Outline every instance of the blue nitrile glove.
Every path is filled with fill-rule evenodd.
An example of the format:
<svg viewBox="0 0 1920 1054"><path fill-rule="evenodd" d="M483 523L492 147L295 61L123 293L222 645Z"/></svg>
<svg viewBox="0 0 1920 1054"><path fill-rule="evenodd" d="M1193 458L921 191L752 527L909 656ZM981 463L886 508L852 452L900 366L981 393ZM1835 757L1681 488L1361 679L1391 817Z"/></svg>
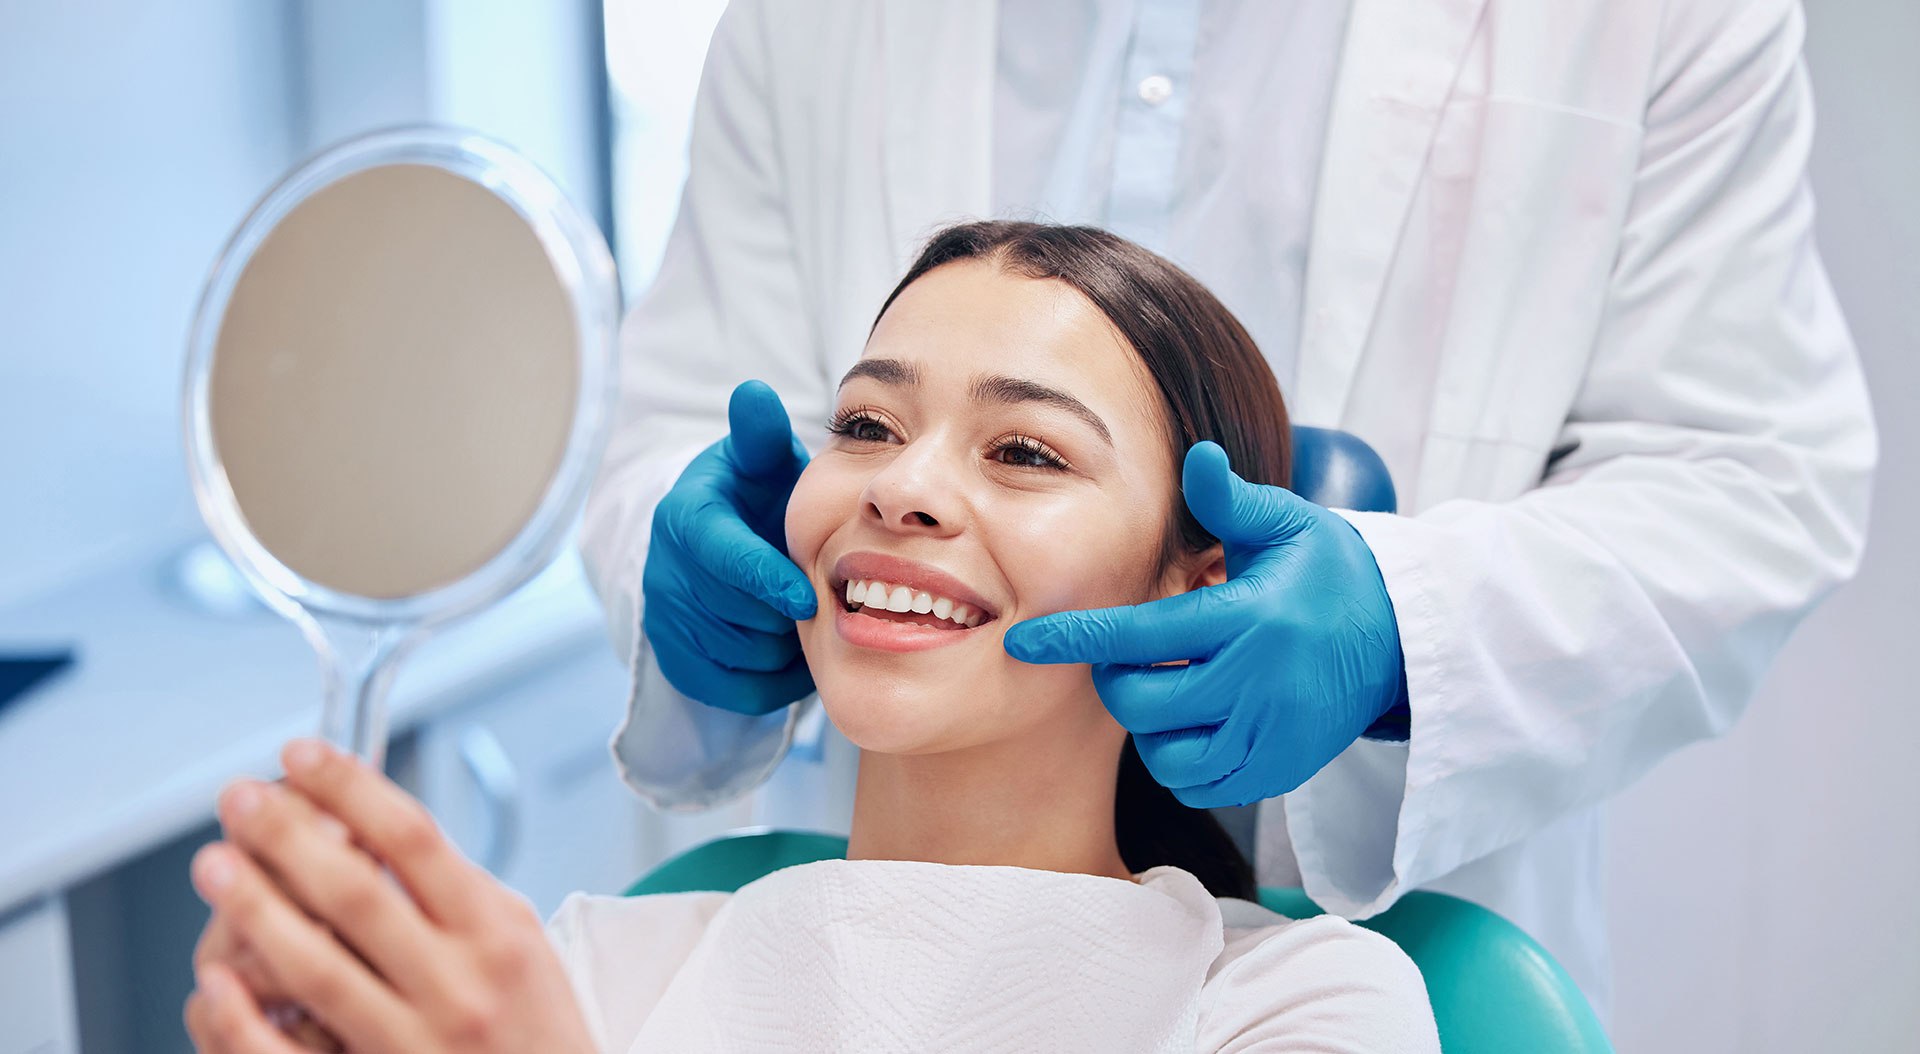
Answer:
<svg viewBox="0 0 1920 1054"><path fill-rule="evenodd" d="M1031 663L1092 663L1095 688L1116 720L1130 731L1147 769L1189 807L1248 804L1293 790L1345 749L1385 713L1406 703L1403 657L1393 610L1371 549L1346 520L1281 488L1247 483L1230 470L1224 450L1204 441L1188 450L1182 484L1188 509L1223 544L1228 582L1140 605L1058 613L1015 624L1004 635L1008 653Z"/></svg>
<svg viewBox="0 0 1920 1054"><path fill-rule="evenodd" d="M761 381L748 381L735 388L729 403L730 434L695 457L656 508L642 582L644 630L663 674L680 693L704 703L746 714L766 714L811 694L814 685L799 644L795 621L813 617L817 604L812 584L785 554L784 516L793 487L808 458L775 391Z"/></svg>

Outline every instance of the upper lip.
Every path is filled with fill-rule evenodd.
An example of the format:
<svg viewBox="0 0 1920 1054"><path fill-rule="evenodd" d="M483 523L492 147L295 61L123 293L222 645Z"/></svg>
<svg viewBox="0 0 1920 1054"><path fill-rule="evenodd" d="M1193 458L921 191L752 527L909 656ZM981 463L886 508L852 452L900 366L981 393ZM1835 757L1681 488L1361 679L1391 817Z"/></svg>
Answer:
<svg viewBox="0 0 1920 1054"><path fill-rule="evenodd" d="M893 586L905 586L912 590L946 597L955 602L968 604L990 619L997 617L997 609L958 578L933 566L896 556L874 552L856 552L843 555L833 566L833 586L836 594L843 595L848 581L882 581Z"/></svg>

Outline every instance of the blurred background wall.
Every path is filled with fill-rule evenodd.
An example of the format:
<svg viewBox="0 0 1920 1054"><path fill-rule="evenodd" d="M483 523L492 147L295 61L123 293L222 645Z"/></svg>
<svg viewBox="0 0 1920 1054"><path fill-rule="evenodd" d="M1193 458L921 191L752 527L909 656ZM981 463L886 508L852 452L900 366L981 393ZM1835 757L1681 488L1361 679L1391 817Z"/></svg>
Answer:
<svg viewBox="0 0 1920 1054"><path fill-rule="evenodd" d="M271 182L304 154L360 130L423 118L464 123L508 140L537 160L610 229L629 296L650 278L683 176L687 109L719 0L76 0L70 4L0 0L0 636L65 611L81 626L110 623L115 598L175 588L179 554L202 540L183 471L177 405L185 337L199 287L228 233ZM1920 5L1908 0L1820 0L1810 6L1808 54L1821 115L1813 165L1823 252L1867 366L1884 444L1871 544L1860 580L1837 594L1794 638L1752 711L1727 739L1679 754L1623 796L1613 813L1609 881L1616 963L1615 1034L1624 1052L1920 1050L1920 768L1908 756L1920 733L1920 699L1908 661L1920 623L1920 471L1920 204ZM494 670L473 654L466 685L396 747L411 787L469 847L486 845L485 800L456 764L473 727L496 728L510 749L547 839L500 870L547 911L567 888L611 889L663 854L731 826L804 813L804 799L753 803L698 817L659 817L636 805L613 778L602 746L621 709L622 675L590 630L521 668ZM35 1039L7 996L39 991L32 964L53 962L77 974L86 1051L182 1049L176 1014L187 980L184 952L204 916L184 886L184 860L211 833L209 808L151 823L59 895L0 907L0 1052L74 1049ZM288 629L273 675L306 691L314 672ZM592 620L578 575L560 586L569 614ZM10 737L42 714L0 714L0 758ZM72 745L76 781L102 752L82 738ZM129 711L122 735L168 716Z"/></svg>
<svg viewBox="0 0 1920 1054"><path fill-rule="evenodd" d="M1920 770L1912 746L1920 740L1920 678L1914 660L1920 621L1920 338L1920 14L1914 0L1815 0L1807 4L1807 53L1818 112L1812 167L1821 251L1865 364L1882 444L1868 549L1858 578L1815 612L1792 639L1745 719L1723 740L1694 747L1667 761L1620 799L1611 814L1610 923L1615 942L1615 1037L1622 1052L1920 1051Z"/></svg>

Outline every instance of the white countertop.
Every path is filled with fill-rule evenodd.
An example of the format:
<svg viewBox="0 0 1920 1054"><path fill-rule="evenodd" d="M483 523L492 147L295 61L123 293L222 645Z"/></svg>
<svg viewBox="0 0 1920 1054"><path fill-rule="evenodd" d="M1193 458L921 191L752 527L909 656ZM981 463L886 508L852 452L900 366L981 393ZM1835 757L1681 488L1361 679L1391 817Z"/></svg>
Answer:
<svg viewBox="0 0 1920 1054"><path fill-rule="evenodd" d="M211 614L189 602L171 579L172 559L193 539L181 538L134 561L118 565L33 603L0 612L0 654L71 646L75 664L0 711L0 911L38 895L58 890L210 820L217 791L237 775L278 776L278 749L287 739L318 730L321 678L316 658L295 626L263 608L232 615ZM395 734L492 683L602 640L601 614L571 549L542 574L488 611L445 628L405 660L389 699L390 727Z"/></svg>

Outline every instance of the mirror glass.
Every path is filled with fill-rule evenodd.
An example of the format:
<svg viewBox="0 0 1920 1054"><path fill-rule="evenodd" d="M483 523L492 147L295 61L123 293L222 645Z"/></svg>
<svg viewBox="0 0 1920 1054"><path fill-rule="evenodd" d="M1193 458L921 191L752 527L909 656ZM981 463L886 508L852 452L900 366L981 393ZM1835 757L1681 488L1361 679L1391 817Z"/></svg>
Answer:
<svg viewBox="0 0 1920 1054"><path fill-rule="evenodd" d="M327 698L324 735L376 762L385 741L383 694L397 660L434 626L489 603L521 584L550 560L582 503L610 419L618 303L611 259L597 229L533 166L500 144L456 129L402 129L355 140L308 161L274 188L248 216L214 269L194 327L187 380L187 437L196 497L215 538L268 603L300 624L321 655Z"/></svg>

